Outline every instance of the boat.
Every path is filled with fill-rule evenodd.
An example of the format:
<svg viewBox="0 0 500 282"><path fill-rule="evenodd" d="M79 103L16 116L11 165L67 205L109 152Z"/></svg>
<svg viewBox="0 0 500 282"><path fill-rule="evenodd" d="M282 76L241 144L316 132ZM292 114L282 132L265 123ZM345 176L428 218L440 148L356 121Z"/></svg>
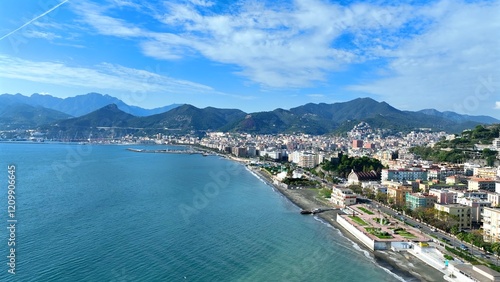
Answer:
<svg viewBox="0 0 500 282"><path fill-rule="evenodd" d="M301 212L299 213L304 214L309 214L313 213L309 210L301 210Z"/></svg>

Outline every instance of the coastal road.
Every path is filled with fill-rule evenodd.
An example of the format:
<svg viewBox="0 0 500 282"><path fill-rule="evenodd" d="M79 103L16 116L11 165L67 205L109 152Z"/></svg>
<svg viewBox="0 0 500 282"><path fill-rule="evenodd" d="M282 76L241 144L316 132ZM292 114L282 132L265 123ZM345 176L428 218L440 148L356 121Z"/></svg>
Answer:
<svg viewBox="0 0 500 282"><path fill-rule="evenodd" d="M462 246L466 246L469 253L477 257L490 262L491 263L496 264L496 257L492 255L487 255L484 250L479 249L475 246L457 239L454 235L440 231L431 226L430 226L425 223L420 222L412 218L395 211L390 208L383 205L375 201L371 201L367 199L367 203L375 210L379 210L384 213L389 215L392 217L397 217L403 220L410 225L413 226L421 232L428 235L432 235L436 237L444 240L448 242L448 245L458 248ZM439 239L439 243L444 245L443 241Z"/></svg>

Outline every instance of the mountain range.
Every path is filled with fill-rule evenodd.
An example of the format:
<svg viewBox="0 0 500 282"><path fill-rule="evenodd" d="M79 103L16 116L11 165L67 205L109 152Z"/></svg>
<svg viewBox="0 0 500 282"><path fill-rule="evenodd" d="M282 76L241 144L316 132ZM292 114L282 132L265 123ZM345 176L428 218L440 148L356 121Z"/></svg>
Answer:
<svg viewBox="0 0 500 282"><path fill-rule="evenodd" d="M401 111L384 102L378 102L370 98L360 98L346 102L330 104L315 104L311 103L289 109L276 109L272 111L249 113L236 109L221 109L210 107L201 109L191 105L175 105L149 110L129 106L116 98L95 93L63 99L50 96L34 94L31 100L22 95L0 95L0 129L25 128L37 128L54 138L73 136L85 137L90 135L103 137L111 132L115 136L122 136L126 134L147 134L173 132L226 131L245 132L259 134L294 133L322 134L347 131L363 120L375 128L383 128L401 131L406 131L422 128L430 128L437 131L458 132L468 128L472 128L478 124L500 123L500 121L488 116L478 116L462 115L451 112L440 112L436 110L408 111ZM82 115L76 113L87 111L111 100L118 103L111 103ZM145 113L152 113L165 108L164 112L156 113L144 116ZM31 104L21 102L27 99ZM65 112L56 110L65 108ZM87 100L89 104L81 104Z"/></svg>
<svg viewBox="0 0 500 282"><path fill-rule="evenodd" d="M135 116L147 116L165 112L180 105L181 104L174 104L162 107L151 109L145 109L140 107L128 105L118 98L97 93L90 93L83 95L78 95L74 97L62 98L54 97L50 95L43 95L36 93L30 96L26 96L19 94L4 94L0 95L0 110L6 106L17 104L25 104L37 107L42 107L62 112L70 116L77 117L90 113L110 104L115 104L121 110Z"/></svg>

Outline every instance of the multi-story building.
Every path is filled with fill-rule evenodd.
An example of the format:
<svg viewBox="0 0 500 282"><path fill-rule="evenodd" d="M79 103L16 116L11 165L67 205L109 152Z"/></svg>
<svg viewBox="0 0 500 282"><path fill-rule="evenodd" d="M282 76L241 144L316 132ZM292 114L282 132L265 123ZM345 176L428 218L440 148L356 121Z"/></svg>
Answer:
<svg viewBox="0 0 500 282"><path fill-rule="evenodd" d="M310 152L298 151L294 151L294 152L289 154L288 156L288 160L292 162L297 164L298 166L308 168L312 168L319 164L319 156L316 154Z"/></svg>
<svg viewBox="0 0 500 282"><path fill-rule="evenodd" d="M435 196L437 199L437 203L440 204L451 204L456 203L457 199L457 194L445 189L442 190L438 189L430 189L429 191L429 195Z"/></svg>
<svg viewBox="0 0 500 282"><path fill-rule="evenodd" d="M298 166L308 168L314 168L317 164L317 157L315 154L309 153L304 153L300 155L299 159Z"/></svg>
<svg viewBox="0 0 500 282"><path fill-rule="evenodd" d="M497 192L489 192L488 195L488 202L490 202L492 207L499 207L500 205L500 194Z"/></svg>
<svg viewBox="0 0 500 282"><path fill-rule="evenodd" d="M412 168L408 169L382 169L382 181L386 181L385 180L401 182L402 183L408 181L413 181L419 179L427 179L427 171L424 170L420 168Z"/></svg>
<svg viewBox="0 0 500 282"><path fill-rule="evenodd" d="M438 211L447 213L456 217L457 223L460 230L466 229L470 229L471 227L471 209L470 207L459 204L443 204L435 203L434 208ZM439 212L438 214L438 218L440 218Z"/></svg>
<svg viewBox="0 0 500 282"><path fill-rule="evenodd" d="M447 184L448 184L452 185L466 183L466 178L462 175L452 175L445 178L446 185Z"/></svg>
<svg viewBox="0 0 500 282"><path fill-rule="evenodd" d="M353 193L351 189L343 187L339 187L333 186L330 201L335 205L344 207L347 206L352 205L356 203L357 195Z"/></svg>
<svg viewBox="0 0 500 282"><path fill-rule="evenodd" d="M233 147L232 150L232 154L236 156L237 157L246 157L247 155L247 148L245 147Z"/></svg>
<svg viewBox="0 0 500 282"><path fill-rule="evenodd" d="M388 186L387 191L387 193L388 201L398 206L405 206L406 194L414 192L414 188L411 186L405 185L401 185L399 186Z"/></svg>
<svg viewBox="0 0 500 282"><path fill-rule="evenodd" d="M362 148L363 146L363 141L361 140L353 140L352 143L352 148Z"/></svg>
<svg viewBox="0 0 500 282"><path fill-rule="evenodd" d="M489 242L500 242L500 208L496 208L486 207L483 211L482 217L483 227L483 237L484 241Z"/></svg>
<svg viewBox="0 0 500 282"><path fill-rule="evenodd" d="M492 167L479 167L473 169L473 175L478 178L494 179L495 178L497 173L497 169Z"/></svg>
<svg viewBox="0 0 500 282"><path fill-rule="evenodd" d="M437 200L437 198L438 197L427 194L417 193L407 193L405 197L405 202L406 206L412 210L414 210L421 207L424 208L433 207Z"/></svg>
<svg viewBox="0 0 500 282"><path fill-rule="evenodd" d="M496 183L495 179L487 178L472 178L468 180L468 190L476 191L479 190L495 191L495 187Z"/></svg>
<svg viewBox="0 0 500 282"><path fill-rule="evenodd" d="M472 221L477 223L481 222L482 218L481 218L483 211L485 207L491 207L491 202L487 201L486 199L484 200L476 198L458 198L457 203L471 207L471 211Z"/></svg>

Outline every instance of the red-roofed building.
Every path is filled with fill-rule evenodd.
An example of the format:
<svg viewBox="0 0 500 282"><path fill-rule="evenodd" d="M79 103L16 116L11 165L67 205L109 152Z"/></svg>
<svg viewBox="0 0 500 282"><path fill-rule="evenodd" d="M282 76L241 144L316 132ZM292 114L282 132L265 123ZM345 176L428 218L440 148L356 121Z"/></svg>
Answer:
<svg viewBox="0 0 500 282"><path fill-rule="evenodd" d="M373 170L369 172L355 172L353 169L348 176L348 183L351 184L360 184L364 182L369 182L380 181L380 175L374 171Z"/></svg>

